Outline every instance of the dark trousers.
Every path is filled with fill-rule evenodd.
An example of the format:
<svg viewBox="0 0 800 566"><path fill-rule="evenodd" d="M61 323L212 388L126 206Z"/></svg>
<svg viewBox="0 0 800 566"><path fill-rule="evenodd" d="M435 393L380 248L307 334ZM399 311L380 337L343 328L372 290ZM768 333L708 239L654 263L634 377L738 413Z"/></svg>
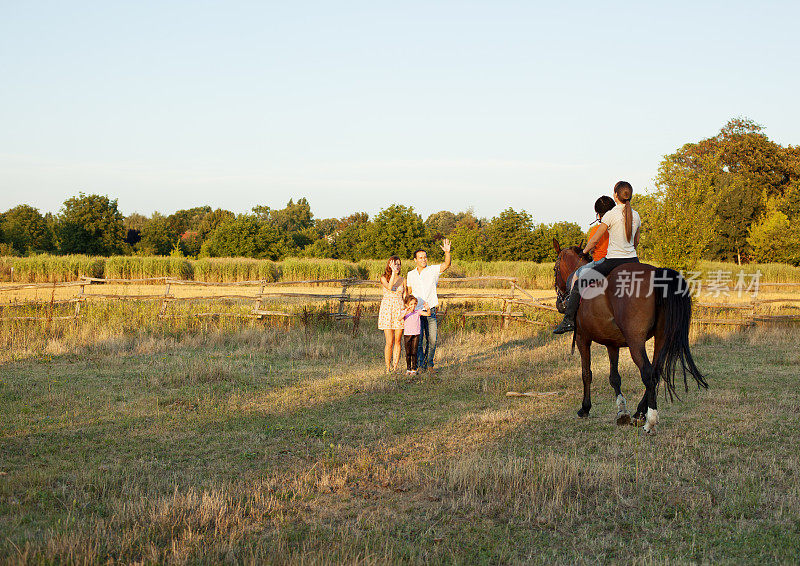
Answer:
<svg viewBox="0 0 800 566"><path fill-rule="evenodd" d="M432 368L434 365L434 358L438 334L438 322L436 317L437 311L436 306L429 309L432 316L420 316L421 330L417 353L418 359L419 369Z"/></svg>
<svg viewBox="0 0 800 566"><path fill-rule="evenodd" d="M605 258L592 268L596 271L607 277L613 269L627 263L639 263L638 257L634 257L628 258Z"/></svg>
<svg viewBox="0 0 800 566"><path fill-rule="evenodd" d="M417 351L419 339L419 335L408 335L404 336L405 344L406 361L408 370L417 370Z"/></svg>

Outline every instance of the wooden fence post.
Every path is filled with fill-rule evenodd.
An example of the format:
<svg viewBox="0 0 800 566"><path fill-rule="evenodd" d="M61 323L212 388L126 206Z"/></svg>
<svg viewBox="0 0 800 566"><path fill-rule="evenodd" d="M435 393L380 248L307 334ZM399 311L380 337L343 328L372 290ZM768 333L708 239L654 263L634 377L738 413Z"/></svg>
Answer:
<svg viewBox="0 0 800 566"><path fill-rule="evenodd" d="M337 315L337 321L343 318L346 316L344 312L345 304L349 297L347 292L349 285L352 281L351 279L346 279L343 283L342 291L341 296L339 301L339 305Z"/></svg>
<svg viewBox="0 0 800 566"><path fill-rule="evenodd" d="M163 316L165 315L168 303L168 299L170 290L170 280L166 278L166 285L164 295L164 297L160 311L159 316Z"/></svg>
<svg viewBox="0 0 800 566"><path fill-rule="evenodd" d="M74 315L76 318L80 315L81 303L84 299L85 287L85 281L80 287L79 295L76 301L75 307L75 311Z"/></svg>
<svg viewBox="0 0 800 566"><path fill-rule="evenodd" d="M254 311L258 311L263 310L263 301L265 285L263 280L260 290L259 296L255 302ZM260 320L264 318L264 316L256 313L256 318Z"/></svg>

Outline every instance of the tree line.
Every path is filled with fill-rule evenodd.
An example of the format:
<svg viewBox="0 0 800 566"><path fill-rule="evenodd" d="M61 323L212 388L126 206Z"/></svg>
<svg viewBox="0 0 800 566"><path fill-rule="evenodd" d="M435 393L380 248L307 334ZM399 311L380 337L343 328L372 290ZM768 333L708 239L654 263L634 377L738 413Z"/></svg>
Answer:
<svg viewBox="0 0 800 566"><path fill-rule="evenodd" d="M165 215L155 212L149 217L136 213L125 216L118 210L117 200L102 195L81 193L66 200L57 214L43 214L25 203L0 214L0 255L23 255L39 253L106 255L130 254L199 257L247 257L277 260L290 256L345 259L351 261L397 255L409 258L416 248L426 248L435 260L441 255L436 242L445 236L451 240L457 257L466 260L553 261L552 239L575 245L586 239L583 229L573 221L537 225L528 211L509 208L490 219L477 217L472 210L460 212L440 211L423 219L413 208L393 203L372 218L364 211L341 218L315 218L307 199L290 200L283 209L260 205L243 214L203 205ZM662 160L653 191L635 195L633 205L640 212L643 223L640 256L663 265L685 269L704 259L800 264L800 147L785 147L769 139L758 124L742 117L729 121L716 136L685 145ZM589 209L593 203L582 203L581 210Z"/></svg>
<svg viewBox="0 0 800 566"><path fill-rule="evenodd" d="M278 260L288 257L332 258L353 261L397 255L410 258L416 248L427 248L434 259L442 256L436 241L449 236L461 260L504 260L553 261L552 239L578 242L584 237L581 227L574 223L535 224L530 213L509 208L492 219L477 218L472 211L459 212L440 211L424 219L410 207L393 203L372 218L364 211L342 218L315 219L307 199L290 200L284 208L276 209L261 205L244 214L203 206L181 210L167 216L156 212L149 217L136 213L123 217L116 201L102 195L82 193L66 200L58 214L41 214L31 205L19 205L0 215L0 255L24 255L40 253L102 255L176 255L188 257L246 257Z"/></svg>

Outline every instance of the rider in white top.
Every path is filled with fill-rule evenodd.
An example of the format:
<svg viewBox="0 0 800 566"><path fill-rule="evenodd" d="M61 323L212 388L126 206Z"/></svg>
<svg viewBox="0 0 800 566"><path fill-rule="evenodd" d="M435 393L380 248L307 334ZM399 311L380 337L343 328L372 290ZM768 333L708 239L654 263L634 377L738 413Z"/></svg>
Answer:
<svg viewBox="0 0 800 566"><path fill-rule="evenodd" d="M624 214L625 204L617 204L617 206L603 216L600 222L606 227L609 234L609 239L608 250L606 256L607 259L629 258L637 257L636 247L638 243L638 237L641 224L640 216L635 210L631 210L632 216L632 232L635 238L629 239L626 236L626 230ZM597 231L604 230L602 226Z"/></svg>
<svg viewBox="0 0 800 566"><path fill-rule="evenodd" d="M603 216L599 227L592 236L582 252L590 253L605 233L609 233L609 243L606 257L594 266L593 270L605 276L620 265L633 262L638 263L637 248L640 234L641 222L639 215L630 206L633 190L630 184L625 181L619 181L614 188L614 200L618 205ZM580 302L579 282L575 282L570 290L569 296L563 302L565 311L563 320L552 332L556 334L564 333L575 329L575 318Z"/></svg>

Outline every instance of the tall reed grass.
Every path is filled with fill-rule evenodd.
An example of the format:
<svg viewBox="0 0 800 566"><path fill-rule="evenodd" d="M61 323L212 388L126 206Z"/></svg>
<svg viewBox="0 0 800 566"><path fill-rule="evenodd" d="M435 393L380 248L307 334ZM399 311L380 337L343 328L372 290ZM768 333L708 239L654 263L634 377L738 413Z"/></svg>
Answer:
<svg viewBox="0 0 800 566"><path fill-rule="evenodd" d="M288 258L280 262L281 281L321 280L330 279L361 278L361 273L357 265L343 260L329 259L308 259Z"/></svg>
<svg viewBox="0 0 800 566"><path fill-rule="evenodd" d="M59 256L43 254L25 257L0 257L0 281L12 281L20 282L59 282L75 280L83 276L128 279L135 279L167 276L189 280L212 282L233 282L249 280L294 281L354 278L377 281L385 268L387 259L367 259L354 263L343 260L306 258L288 258L278 262L245 258L206 258L198 260L170 257L115 256L108 258L79 255ZM453 278L492 276L516 277L520 286L531 289L547 289L553 286L553 263L501 261L461 261L456 258L444 277ZM761 282L800 283L800 268L784 264L750 264L739 266L733 263L702 261L697 268L703 278L707 278L711 272L720 271L731 273L733 278L741 269L746 273L761 272ZM402 272L406 275L414 266L413 261L404 258Z"/></svg>
<svg viewBox="0 0 800 566"><path fill-rule="evenodd" d="M105 277L111 279L137 279L157 277L169 277L190 280L194 280L194 264L185 258L156 256L157 257L123 256L114 256L107 259L105 263Z"/></svg>
<svg viewBox="0 0 800 566"><path fill-rule="evenodd" d="M60 256L44 254L25 257L16 257L10 256L0 257L0 280L5 281L32 283L59 282L72 281L84 276L91 277L103 277L105 272L105 264L107 259L103 257L94 257L83 255L66 255Z"/></svg>
<svg viewBox="0 0 800 566"><path fill-rule="evenodd" d="M261 280L273 282L280 280L279 268L277 263L269 260L260 260L248 258L204 258L193 262L194 268L194 277L195 281L216 282L231 282Z"/></svg>

